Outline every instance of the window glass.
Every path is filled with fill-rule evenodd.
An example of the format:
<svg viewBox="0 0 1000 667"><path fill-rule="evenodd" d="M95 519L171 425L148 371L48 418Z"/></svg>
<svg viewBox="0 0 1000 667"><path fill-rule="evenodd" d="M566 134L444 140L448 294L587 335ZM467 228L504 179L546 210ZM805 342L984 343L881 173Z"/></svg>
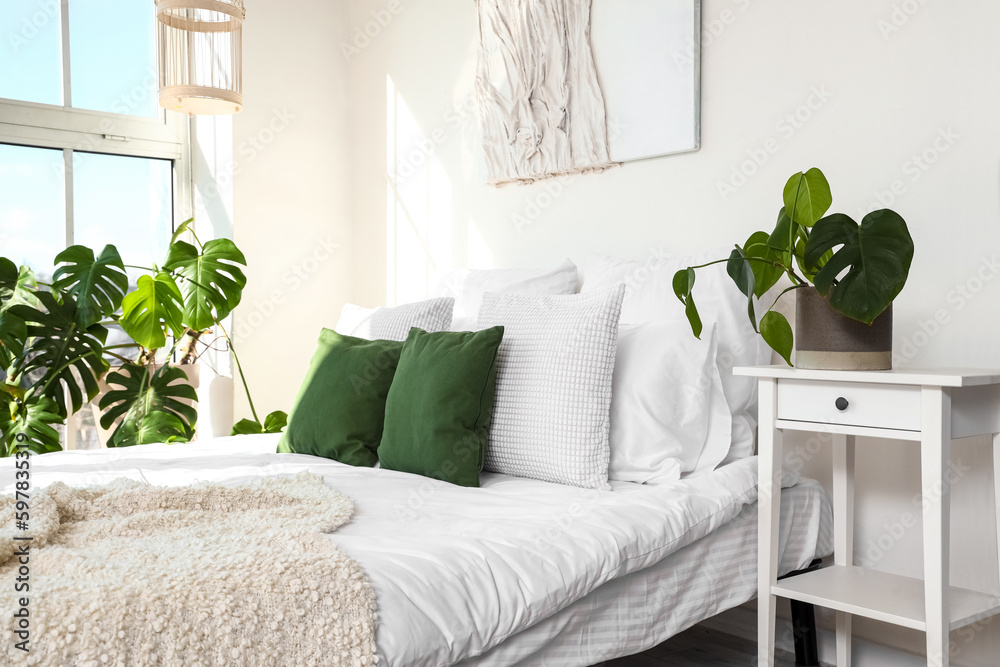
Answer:
<svg viewBox="0 0 1000 667"><path fill-rule="evenodd" d="M0 144L0 254L19 265L26 264L34 270L40 279L48 281L52 275L54 258L65 246L65 217L63 151L57 150Z"/></svg>
<svg viewBox="0 0 1000 667"><path fill-rule="evenodd" d="M155 56L155 9L153 0L72 0L69 4L70 64L73 107L120 114L153 117L158 116L156 63Z"/></svg>
<svg viewBox="0 0 1000 667"><path fill-rule="evenodd" d="M61 24L59 0L1 0L0 5L0 98L4 98L62 106Z"/></svg>
<svg viewBox="0 0 1000 667"><path fill-rule="evenodd" d="M115 245L125 264L148 267L163 262L172 232L172 164L167 160L75 152L73 158L73 202L75 243L90 247L97 253L107 244ZM78 449L100 448L99 430L93 408L88 405L70 421L71 432L67 434L66 446ZM132 342L118 326L109 328L108 346ZM145 271L127 267L130 279L130 289L134 289L138 278ZM115 352L134 360L137 350L130 348L120 348ZM121 360L108 358L109 363L117 365Z"/></svg>
<svg viewBox="0 0 1000 667"><path fill-rule="evenodd" d="M75 152L73 159L74 242L92 248L96 253L107 244L115 244L125 264L148 267L162 263L172 234L172 164L166 160ZM142 271L129 268L130 282L134 285Z"/></svg>

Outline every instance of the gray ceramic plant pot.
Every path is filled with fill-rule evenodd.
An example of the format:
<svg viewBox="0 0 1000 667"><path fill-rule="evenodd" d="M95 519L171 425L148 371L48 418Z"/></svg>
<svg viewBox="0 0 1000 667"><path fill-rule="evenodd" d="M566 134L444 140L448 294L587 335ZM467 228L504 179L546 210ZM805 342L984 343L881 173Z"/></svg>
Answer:
<svg viewBox="0 0 1000 667"><path fill-rule="evenodd" d="M796 290L795 367L806 369L837 370L888 370L892 368L892 304L870 326L845 316L832 308L827 297L822 296L812 287Z"/></svg>

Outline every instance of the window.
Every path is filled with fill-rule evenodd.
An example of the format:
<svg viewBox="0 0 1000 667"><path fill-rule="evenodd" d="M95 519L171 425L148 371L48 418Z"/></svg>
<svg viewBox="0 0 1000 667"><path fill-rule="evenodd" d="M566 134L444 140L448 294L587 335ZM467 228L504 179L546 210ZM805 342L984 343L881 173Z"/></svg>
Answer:
<svg viewBox="0 0 1000 667"><path fill-rule="evenodd" d="M1 254L19 264L28 264L44 275L44 268L52 262L52 258L65 246L65 190L62 177L64 154L58 150L6 145L0 145L0 242Z"/></svg>
<svg viewBox="0 0 1000 667"><path fill-rule="evenodd" d="M31 267L42 277L51 277L53 257L67 245L82 244L98 250L107 243L115 243L126 263L145 266L162 261L174 221L189 218L193 210L188 118L159 108L157 98L154 2L131 0L3 0L0 9L0 127L0 254ZM70 424L66 437L67 448L97 444L92 414L85 407Z"/></svg>

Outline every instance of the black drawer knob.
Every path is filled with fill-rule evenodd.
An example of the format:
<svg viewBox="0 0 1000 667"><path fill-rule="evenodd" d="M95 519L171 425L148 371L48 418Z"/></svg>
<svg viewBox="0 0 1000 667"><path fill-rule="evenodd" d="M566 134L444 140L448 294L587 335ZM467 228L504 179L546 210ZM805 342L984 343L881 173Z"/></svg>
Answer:
<svg viewBox="0 0 1000 667"><path fill-rule="evenodd" d="M840 397L836 399L835 404L836 408L841 412L846 411L849 406L849 402L845 397Z"/></svg>

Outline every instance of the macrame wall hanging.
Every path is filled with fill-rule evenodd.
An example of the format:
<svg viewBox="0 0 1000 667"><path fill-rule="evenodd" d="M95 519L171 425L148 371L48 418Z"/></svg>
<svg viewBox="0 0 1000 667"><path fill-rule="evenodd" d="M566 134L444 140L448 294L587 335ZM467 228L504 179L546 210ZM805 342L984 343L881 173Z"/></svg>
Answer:
<svg viewBox="0 0 1000 667"><path fill-rule="evenodd" d="M476 0L478 4L480 45L476 85L481 117L488 183L499 186L509 183L527 183L563 175L600 171L617 165L610 159L605 104L590 43L591 0Z"/></svg>

